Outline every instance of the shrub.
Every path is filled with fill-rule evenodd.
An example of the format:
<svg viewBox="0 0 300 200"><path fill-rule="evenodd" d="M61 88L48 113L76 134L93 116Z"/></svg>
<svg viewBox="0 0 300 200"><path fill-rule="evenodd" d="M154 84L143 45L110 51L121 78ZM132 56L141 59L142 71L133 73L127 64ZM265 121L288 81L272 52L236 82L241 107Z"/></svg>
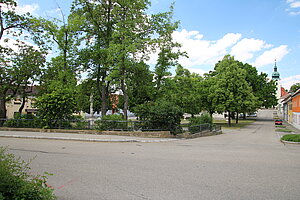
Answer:
<svg viewBox="0 0 300 200"><path fill-rule="evenodd" d="M282 125L275 125L275 127L282 128L286 128L286 126Z"/></svg>
<svg viewBox="0 0 300 200"><path fill-rule="evenodd" d="M198 117L194 117L189 119L190 121L190 125L195 125L208 124L212 124L213 121L211 116L207 113L206 113L202 114L202 115Z"/></svg>
<svg viewBox="0 0 300 200"><path fill-rule="evenodd" d="M70 122L69 124L65 121L72 119L73 115L73 114L76 110L76 103L74 97L74 91L67 87L62 89L58 88L54 90L49 93L45 93L38 97L36 101L36 105L38 109L38 117L44 121L48 127L53 128L62 128L71 127Z"/></svg>
<svg viewBox="0 0 300 200"><path fill-rule="evenodd" d="M277 132L294 132L292 130L288 129L276 129Z"/></svg>
<svg viewBox="0 0 300 200"><path fill-rule="evenodd" d="M146 121L145 125L147 129L154 129L169 130L172 134L176 134L182 132L182 129L180 125L181 119L183 117L183 113L180 107L177 106L170 102L163 100L159 100L159 101L141 105L137 106L135 110L136 115L142 120Z"/></svg>
<svg viewBox="0 0 300 200"><path fill-rule="evenodd" d="M300 142L300 134L286 134L288 135L284 135L281 139L285 141Z"/></svg>
<svg viewBox="0 0 300 200"><path fill-rule="evenodd" d="M115 115L110 115L102 116L101 120L97 120L95 123L95 129L100 130L111 130L120 129L122 130L127 129L127 121L123 121L123 119L121 115L119 115L113 114Z"/></svg>
<svg viewBox="0 0 300 200"><path fill-rule="evenodd" d="M33 176L28 173L29 168L27 163L18 159L12 154L8 154L5 148L1 147L0 148L0 199L15 199L38 200L49 200L56 199L53 193L52 189L46 186L46 182L47 176Z"/></svg>
<svg viewBox="0 0 300 200"><path fill-rule="evenodd" d="M87 129L89 126L89 122L85 121L76 121L73 125L72 123L72 127L75 129Z"/></svg>
<svg viewBox="0 0 300 200"><path fill-rule="evenodd" d="M4 124L4 126L9 127L29 128L39 128L43 126L42 123L42 121L37 117L31 114L16 114L13 119L11 119L7 120Z"/></svg>

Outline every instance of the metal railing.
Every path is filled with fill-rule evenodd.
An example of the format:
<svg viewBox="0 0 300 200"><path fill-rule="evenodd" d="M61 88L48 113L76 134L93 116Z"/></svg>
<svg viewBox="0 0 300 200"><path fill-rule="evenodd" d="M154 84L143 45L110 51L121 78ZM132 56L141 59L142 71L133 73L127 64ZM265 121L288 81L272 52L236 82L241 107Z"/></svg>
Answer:
<svg viewBox="0 0 300 200"><path fill-rule="evenodd" d="M47 121L39 119L0 119L0 127L24 128L38 128L61 129L73 129L88 130L95 129L93 130L110 131L167 131L170 129L158 128L154 127L147 121L125 121L103 120L90 119L88 120L55 120Z"/></svg>
<svg viewBox="0 0 300 200"><path fill-rule="evenodd" d="M58 120L46 121L36 118L34 119L0 119L0 127L25 128L35 128L58 129L89 130L112 131L170 131L172 128L159 128L155 126L147 121L125 121L103 120L90 119L86 120ZM221 130L221 126L213 124L207 124L195 125L189 126L189 124L181 124L182 131L187 131L193 134L202 133L206 131L217 132Z"/></svg>
<svg viewBox="0 0 300 200"><path fill-rule="evenodd" d="M215 131L219 131L221 130L221 126L219 125L214 124L210 124L206 123L208 124L195 125L189 126L188 130L191 134L195 134L204 132L205 131L209 131L213 132Z"/></svg>

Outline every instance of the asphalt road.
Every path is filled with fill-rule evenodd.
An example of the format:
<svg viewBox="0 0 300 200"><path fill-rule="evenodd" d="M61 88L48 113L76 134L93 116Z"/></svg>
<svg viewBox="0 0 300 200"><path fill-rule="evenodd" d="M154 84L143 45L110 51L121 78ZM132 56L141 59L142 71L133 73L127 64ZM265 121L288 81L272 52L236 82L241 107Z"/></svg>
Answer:
<svg viewBox="0 0 300 200"><path fill-rule="evenodd" d="M259 111L258 116L258 121L243 129L227 130L221 135L185 140L157 143L100 143L40 140L0 138L0 146L8 146L10 151L26 160L35 157L31 164L32 170L38 174L45 171L55 174L49 178L49 184L55 188L55 192L59 199L85 200L98 199L120 200L143 199L166 199L170 200L199 199L253 199L257 200L276 199L280 200L295 199L300 199L300 145L284 145L279 141L272 119L272 111Z"/></svg>

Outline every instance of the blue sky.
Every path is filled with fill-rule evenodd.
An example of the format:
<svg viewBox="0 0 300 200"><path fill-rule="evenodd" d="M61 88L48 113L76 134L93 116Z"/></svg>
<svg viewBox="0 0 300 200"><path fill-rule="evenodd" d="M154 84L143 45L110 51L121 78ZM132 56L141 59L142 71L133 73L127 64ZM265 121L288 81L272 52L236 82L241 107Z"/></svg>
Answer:
<svg viewBox="0 0 300 200"><path fill-rule="evenodd" d="M177 0L175 3L174 19L181 21L179 30L174 35L174 39L183 44L182 49L188 52L189 59L181 59L180 62L183 66L194 72L202 74L213 69L215 63L225 55L230 54L240 61L249 63L257 67L258 71L266 72L270 77L274 66L274 60L276 59L279 72L280 72L282 85L287 89L294 83L300 82L300 0L212 0ZM65 13L68 13L72 0L18 0L21 10L30 11L35 14L43 17L58 16L58 5L63 9ZM155 13L163 11L167 11L173 0L152 0L152 5L149 11L151 13ZM148 64L155 64L155 56L154 54Z"/></svg>

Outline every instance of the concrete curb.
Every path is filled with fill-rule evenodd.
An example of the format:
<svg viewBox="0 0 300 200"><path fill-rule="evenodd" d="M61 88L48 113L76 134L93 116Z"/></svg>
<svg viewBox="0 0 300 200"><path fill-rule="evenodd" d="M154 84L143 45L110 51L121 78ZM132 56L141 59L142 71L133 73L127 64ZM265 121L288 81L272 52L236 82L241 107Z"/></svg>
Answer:
<svg viewBox="0 0 300 200"><path fill-rule="evenodd" d="M66 129L51 129L31 128L16 128L0 127L0 131L20 131L46 133L60 133L79 134L83 134L104 135L125 136L133 137L152 138L174 138L170 133L170 131L154 131L156 132L150 131L146 132L140 131L108 131L90 130L86 130Z"/></svg>
<svg viewBox="0 0 300 200"><path fill-rule="evenodd" d="M296 144L300 145L300 142L294 142L282 140L279 140L283 143L290 144Z"/></svg>
<svg viewBox="0 0 300 200"><path fill-rule="evenodd" d="M131 142L148 143L167 142L173 141L177 141L180 139L159 139L151 140L133 139L100 139L92 138L94 139L88 138L80 138L62 137L56 137L38 136L31 136L13 135L0 135L0 137L10 138L14 138L33 139L40 139L53 140L57 140L74 141L93 142L120 142L118 143L127 142Z"/></svg>

